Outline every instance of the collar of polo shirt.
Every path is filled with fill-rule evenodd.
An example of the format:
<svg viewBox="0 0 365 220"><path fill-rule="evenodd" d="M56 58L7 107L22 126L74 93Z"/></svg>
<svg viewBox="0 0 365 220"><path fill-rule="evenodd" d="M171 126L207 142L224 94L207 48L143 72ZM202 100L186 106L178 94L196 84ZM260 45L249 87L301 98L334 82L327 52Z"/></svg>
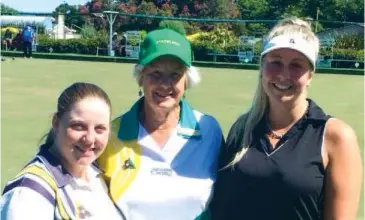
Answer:
<svg viewBox="0 0 365 220"><path fill-rule="evenodd" d="M41 146L41 149L38 155L38 157L43 163L48 170L53 176L56 182L58 187L63 187L69 184L70 184L73 179L73 177L68 171L63 168L61 164L59 159L52 155L47 148L42 148ZM102 170L97 166L95 162L91 165L94 168L95 172L100 173L98 174L103 173L103 170Z"/></svg>
<svg viewBox="0 0 365 220"><path fill-rule="evenodd" d="M120 127L119 131L118 136L121 140L125 140L129 141L133 140L137 140L138 136L139 128L139 114L140 108L144 100L144 96L136 102L128 112L121 117ZM200 127L192 109L188 103L181 99L180 104L180 119L177 131L178 135L184 138L201 138Z"/></svg>

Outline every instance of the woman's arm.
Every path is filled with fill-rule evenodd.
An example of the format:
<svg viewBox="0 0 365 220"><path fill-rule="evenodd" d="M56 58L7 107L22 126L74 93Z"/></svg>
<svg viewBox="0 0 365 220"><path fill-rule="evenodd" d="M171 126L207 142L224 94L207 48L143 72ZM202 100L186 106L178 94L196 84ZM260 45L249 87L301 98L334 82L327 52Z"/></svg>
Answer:
<svg viewBox="0 0 365 220"><path fill-rule="evenodd" d="M362 176L362 163L356 135L352 128L341 120L332 118L328 120L325 134L324 145L324 149L325 153L324 160L326 168L325 201L324 220L351 220L356 219L356 217L361 190Z"/></svg>
<svg viewBox="0 0 365 220"><path fill-rule="evenodd" d="M229 214L231 193L236 193L230 189L233 187L231 183L232 179L232 171L233 167L230 165L235 155L241 148L242 136L243 132L242 127L245 119L242 115L232 126L228 134L227 138L227 142L221 147L218 162L218 172L216 181L214 185L213 197L209 206L210 216L210 220L221 220L230 219Z"/></svg>

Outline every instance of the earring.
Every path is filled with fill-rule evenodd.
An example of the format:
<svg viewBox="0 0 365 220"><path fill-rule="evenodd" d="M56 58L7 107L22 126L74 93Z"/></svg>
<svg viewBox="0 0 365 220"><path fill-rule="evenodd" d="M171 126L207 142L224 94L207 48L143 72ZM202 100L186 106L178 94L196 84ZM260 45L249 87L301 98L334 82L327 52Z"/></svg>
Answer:
<svg viewBox="0 0 365 220"><path fill-rule="evenodd" d="M139 88L138 95L140 97L144 96L143 95L142 90L143 89Z"/></svg>

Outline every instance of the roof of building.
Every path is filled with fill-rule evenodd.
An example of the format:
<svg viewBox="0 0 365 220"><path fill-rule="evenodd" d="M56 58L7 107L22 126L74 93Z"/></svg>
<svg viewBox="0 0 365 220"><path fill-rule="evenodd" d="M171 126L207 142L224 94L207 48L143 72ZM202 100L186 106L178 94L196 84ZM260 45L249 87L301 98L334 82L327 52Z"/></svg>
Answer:
<svg viewBox="0 0 365 220"><path fill-rule="evenodd" d="M76 30L74 29L72 29L64 25L63 28L65 29L63 31L66 33L76 33ZM55 33L58 31L58 24L54 26L52 32Z"/></svg>
<svg viewBox="0 0 365 220"><path fill-rule="evenodd" d="M4 15L0 16L0 22L1 26L8 26L10 25L14 26L23 27L26 25L30 25L38 27L44 27L48 29L52 28L52 24L55 20L53 17L49 16L15 16L7 15Z"/></svg>

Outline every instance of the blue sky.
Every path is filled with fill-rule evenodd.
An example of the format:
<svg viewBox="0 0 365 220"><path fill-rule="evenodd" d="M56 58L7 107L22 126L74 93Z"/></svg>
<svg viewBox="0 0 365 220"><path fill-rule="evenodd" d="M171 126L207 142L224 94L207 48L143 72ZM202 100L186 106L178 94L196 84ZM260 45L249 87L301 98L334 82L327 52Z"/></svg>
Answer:
<svg viewBox="0 0 365 220"><path fill-rule="evenodd" d="M64 2L65 2L71 5L81 5L87 2L87 0L35 0L1 0L1 3L5 3L4 4L13 8L19 11L26 12L53 12L56 7Z"/></svg>

